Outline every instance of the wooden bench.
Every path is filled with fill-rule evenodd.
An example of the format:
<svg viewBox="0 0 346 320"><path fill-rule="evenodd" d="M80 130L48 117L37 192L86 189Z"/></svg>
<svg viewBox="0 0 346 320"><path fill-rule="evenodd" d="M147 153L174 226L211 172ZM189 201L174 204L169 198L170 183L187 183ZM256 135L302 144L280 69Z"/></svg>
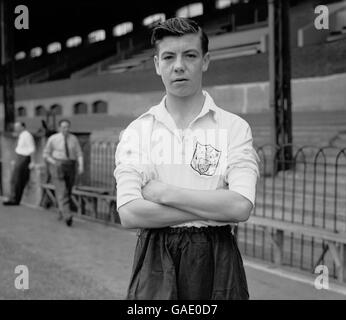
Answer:
<svg viewBox="0 0 346 320"><path fill-rule="evenodd" d="M286 221L276 220L264 217L255 216L251 216L249 220L245 223L263 228L274 247L274 261L276 265L281 265L283 260L284 231L300 235L309 236L318 239L323 240L327 243L324 247L321 255L315 264L312 272L314 272L316 266L320 264L328 250L330 251L337 270L337 275L340 282L346 281L346 232L339 232L339 233L331 231L318 227L308 226ZM273 235L270 231L273 229L277 231Z"/></svg>
<svg viewBox="0 0 346 320"><path fill-rule="evenodd" d="M98 207L101 202L105 203L108 208L109 221L113 223L119 223L119 220L116 209L116 195L111 193L113 192L109 189L87 186L75 186L72 190L72 200L77 208L78 215L84 216L88 216L94 219L99 219ZM53 184L47 183L41 183L42 193L41 206L45 197L47 197L57 208L57 202L55 196L55 188ZM87 211L91 212L91 216L86 214Z"/></svg>

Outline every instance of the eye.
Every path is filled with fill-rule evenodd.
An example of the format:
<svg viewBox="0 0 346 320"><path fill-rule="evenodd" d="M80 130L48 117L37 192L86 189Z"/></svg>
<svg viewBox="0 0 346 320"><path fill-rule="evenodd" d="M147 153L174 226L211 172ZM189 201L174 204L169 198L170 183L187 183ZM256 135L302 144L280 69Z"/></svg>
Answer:
<svg viewBox="0 0 346 320"><path fill-rule="evenodd" d="M191 58L196 58L196 54L193 54L191 53L186 55L188 56L186 57Z"/></svg>
<svg viewBox="0 0 346 320"><path fill-rule="evenodd" d="M165 56L164 55L163 60L169 60L173 58L172 56Z"/></svg>

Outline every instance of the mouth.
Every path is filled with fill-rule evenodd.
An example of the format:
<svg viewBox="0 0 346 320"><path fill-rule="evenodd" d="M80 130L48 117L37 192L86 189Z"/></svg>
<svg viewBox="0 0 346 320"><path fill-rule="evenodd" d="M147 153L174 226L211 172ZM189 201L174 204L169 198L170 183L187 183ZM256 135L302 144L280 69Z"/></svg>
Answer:
<svg viewBox="0 0 346 320"><path fill-rule="evenodd" d="M188 81L188 79L184 78L179 78L181 79L176 79L171 82L173 83L177 83L175 84L184 83Z"/></svg>

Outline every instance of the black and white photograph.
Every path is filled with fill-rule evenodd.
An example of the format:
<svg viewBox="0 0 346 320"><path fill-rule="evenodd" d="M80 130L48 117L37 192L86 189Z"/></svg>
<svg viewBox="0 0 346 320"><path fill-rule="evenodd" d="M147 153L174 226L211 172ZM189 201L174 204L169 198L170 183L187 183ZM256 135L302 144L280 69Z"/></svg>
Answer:
<svg viewBox="0 0 346 320"><path fill-rule="evenodd" d="M118 312L118 317L152 318L192 316L213 319L235 304L224 300L272 301L346 300L346 0L74 0L0 0L0 300L64 300L109 300L126 303Z"/></svg>

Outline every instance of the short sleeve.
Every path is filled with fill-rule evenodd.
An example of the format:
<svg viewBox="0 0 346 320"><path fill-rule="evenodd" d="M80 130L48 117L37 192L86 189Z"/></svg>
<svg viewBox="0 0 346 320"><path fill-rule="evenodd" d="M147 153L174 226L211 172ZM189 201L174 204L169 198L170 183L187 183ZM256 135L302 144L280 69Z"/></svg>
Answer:
<svg viewBox="0 0 346 320"><path fill-rule="evenodd" d="M258 166L259 162L259 158L253 146L253 140L250 126L243 119L239 118L238 124L234 125L230 133L228 145L227 164L226 170L224 174L224 179L229 189L240 194L249 200L255 206L256 186L257 180L259 176L259 171Z"/></svg>
<svg viewBox="0 0 346 320"><path fill-rule="evenodd" d="M117 188L117 209L118 209L125 204L136 199L143 199L141 188L149 181L149 163L147 155L145 137L135 126L130 125L123 133L116 149L115 156L115 165L114 176L116 180Z"/></svg>

